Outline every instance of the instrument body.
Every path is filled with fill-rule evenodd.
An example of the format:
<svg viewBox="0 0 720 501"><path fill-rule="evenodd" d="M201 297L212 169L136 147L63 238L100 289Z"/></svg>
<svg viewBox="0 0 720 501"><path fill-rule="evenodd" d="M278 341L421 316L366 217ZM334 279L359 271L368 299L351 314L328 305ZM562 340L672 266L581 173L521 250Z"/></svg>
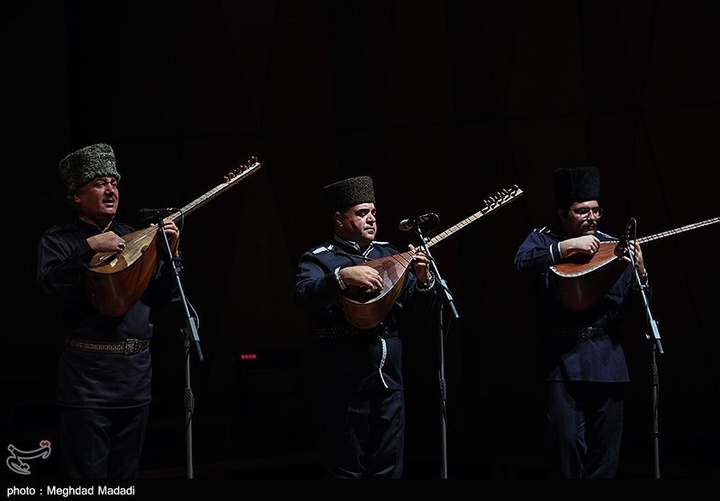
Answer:
<svg viewBox="0 0 720 501"><path fill-rule="evenodd" d="M363 265L374 267L383 278L384 285L382 290L378 293L363 292L351 287L343 295L342 302L346 319L355 327L359 329L367 329L377 326L387 315L406 283L413 255L423 249L418 247L413 251L408 251L370 261ZM440 233L425 243L428 248L443 240L466 226L521 196L523 192L517 185L512 188L502 190L485 200L483 209Z"/></svg>
<svg viewBox="0 0 720 501"><path fill-rule="evenodd" d="M145 291L152 277L157 260L157 247L156 236L158 232L156 225L129 234L124 236L126 247L122 253L97 253L91 261L85 277L85 284L91 303L101 313L108 316L117 317L127 312L140 298Z"/></svg>
<svg viewBox="0 0 720 501"><path fill-rule="evenodd" d="M158 252L157 236L159 231L157 223L123 236L126 246L122 253L110 252L96 253L91 260L83 282L88 292L88 298L97 311L104 315L115 317L123 315L140 299L150 282L157 262ZM249 161L227 175L224 182L167 217L176 222L190 214L249 175L257 171L261 166L256 157L252 157Z"/></svg>
<svg viewBox="0 0 720 501"><path fill-rule="evenodd" d="M550 267L550 279L560 303L567 309L574 312L582 312L597 304L617 280L628 266L629 262L615 255L618 240L601 242L598 251L595 255L576 254L556 265ZM671 230L640 238L636 240L641 244L720 222L719 217Z"/></svg>
<svg viewBox="0 0 720 501"><path fill-rule="evenodd" d="M382 277L384 282L382 290L378 292L373 292L360 290L356 287L349 286L342 299L346 319L354 326L359 329L369 329L378 325L391 309L406 283L409 271L413 253L410 251L377 259L364 264L377 270Z"/></svg>
<svg viewBox="0 0 720 501"><path fill-rule="evenodd" d="M586 310L598 303L627 267L627 262L614 254L618 241L607 241L601 242L596 255L576 254L564 262L552 267L550 276L559 301L568 310L578 312Z"/></svg>

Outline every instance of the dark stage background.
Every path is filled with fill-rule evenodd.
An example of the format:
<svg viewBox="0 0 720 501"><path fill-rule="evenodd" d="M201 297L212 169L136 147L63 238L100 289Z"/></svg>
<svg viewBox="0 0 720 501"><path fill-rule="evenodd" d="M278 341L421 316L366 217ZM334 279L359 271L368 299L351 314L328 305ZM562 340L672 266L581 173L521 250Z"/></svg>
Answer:
<svg viewBox="0 0 720 501"><path fill-rule="evenodd" d="M618 235L629 217L637 218L639 236L653 235L717 217L720 155L720 3L692 1L589 2L349 0L120 2L35 0L2 2L2 39L5 131L3 135L8 208L20 221L4 238L7 261L2 357L2 447L34 448L43 438L55 443L52 457L30 463L36 477L57 475L58 457L53 389L59 338L50 328L51 310L35 288L36 245L42 230L71 216L57 170L59 160L78 147L101 141L113 145L122 177L120 219L136 224L140 207L181 207L222 183L224 176L256 154L263 167L186 218L183 230L184 288L199 316L202 364L191 350L189 364L195 408L191 429L194 474L211 478L320 478L314 447L310 378L312 363L305 320L291 303L296 262L302 252L329 235L320 187L343 177L368 173L376 181L381 237L403 248L416 237L396 229L399 220L427 212L439 213L441 231L481 210L489 196L518 184L524 195L439 243L431 250L454 295L460 318L452 323L442 350L435 325L420 325L406 336L408 478L439 478L445 435L449 478L543 478L541 417L533 373L535 340L529 290L513 268L513 254L528 231L552 221L551 171L556 167L594 164L602 168L603 230ZM621 478L653 478L656 457L665 478L719 478L720 471L718 295L720 225L712 225L645 243L645 260L656 290L652 306L666 352L659 359L659 439L653 440L651 354L645 321L627 322L625 340L633 378L628 406ZM143 478L181 478L187 474L184 347L181 332L168 328L155 337L154 403L143 464ZM440 368L446 373L447 430L443 436L438 379Z"/></svg>

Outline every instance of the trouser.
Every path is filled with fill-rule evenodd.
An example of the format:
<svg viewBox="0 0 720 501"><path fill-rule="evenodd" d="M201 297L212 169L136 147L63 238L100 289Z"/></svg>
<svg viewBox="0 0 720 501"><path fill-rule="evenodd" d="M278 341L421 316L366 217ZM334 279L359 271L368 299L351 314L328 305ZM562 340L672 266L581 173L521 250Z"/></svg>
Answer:
<svg viewBox="0 0 720 501"><path fill-rule="evenodd" d="M137 478L139 474L139 463L146 431L149 411L149 405L140 407L123 409L94 409L61 407L60 412L60 442L62 449L61 455L63 467L68 477L78 479L130 479Z"/></svg>
<svg viewBox="0 0 720 501"><path fill-rule="evenodd" d="M546 382L545 387L548 467L550 476L554 478L615 478L618 467L623 425L623 407L625 387L623 383L573 382Z"/></svg>
<svg viewBox="0 0 720 501"><path fill-rule="evenodd" d="M333 478L363 478L367 477L400 478L403 472L405 419L404 392L394 390L378 390L376 391L344 394L340 393L323 393L318 396L317 419L319 438L319 445L327 475Z"/></svg>

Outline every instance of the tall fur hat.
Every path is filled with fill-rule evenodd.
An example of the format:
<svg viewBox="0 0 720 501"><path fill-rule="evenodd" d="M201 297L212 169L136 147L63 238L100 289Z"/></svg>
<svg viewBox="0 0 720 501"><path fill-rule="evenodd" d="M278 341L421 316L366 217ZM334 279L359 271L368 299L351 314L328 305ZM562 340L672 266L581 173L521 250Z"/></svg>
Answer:
<svg viewBox="0 0 720 501"><path fill-rule="evenodd" d="M114 177L119 181L121 176L116 168L116 161L112 147L106 144L98 143L79 149L65 157L59 164L59 169L60 175L67 189L68 194L72 194L78 188L87 182L98 177L102 177L109 176Z"/></svg>
<svg viewBox="0 0 720 501"><path fill-rule="evenodd" d="M600 197L600 176L599 169L594 166L583 166L585 167L565 168L554 169L553 176L555 200L556 207L560 208L569 206L574 202L581 202L591 200L598 200Z"/></svg>
<svg viewBox="0 0 720 501"><path fill-rule="evenodd" d="M375 198L373 182L371 178L367 176L358 176L335 182L324 187L323 191L329 209L333 211L341 211L348 207L362 203L375 203Z"/></svg>

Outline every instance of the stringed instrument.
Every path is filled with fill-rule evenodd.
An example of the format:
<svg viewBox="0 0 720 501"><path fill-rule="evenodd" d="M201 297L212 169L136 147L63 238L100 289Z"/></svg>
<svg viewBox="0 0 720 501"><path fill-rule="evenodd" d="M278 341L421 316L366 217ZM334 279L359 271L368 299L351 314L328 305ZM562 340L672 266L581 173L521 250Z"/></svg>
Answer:
<svg viewBox="0 0 720 501"><path fill-rule="evenodd" d="M550 280L554 287L559 302L567 309L574 312L585 311L598 303L626 269L628 262L615 254L615 249L620 241L614 240L600 243L597 253L593 255L581 254L575 254L563 262L550 267ZM720 217L636 239L641 244L720 222Z"/></svg>
<svg viewBox="0 0 720 501"><path fill-rule="evenodd" d="M84 281L90 301L97 311L106 316L117 317L126 313L141 297L150 282L157 259L157 243L158 225L155 224L123 236L126 245L122 253L112 252L96 253L91 260ZM224 182L167 217L175 222L203 206L217 196L258 170L261 166L256 157L251 157L247 163L235 169L225 176Z"/></svg>
<svg viewBox="0 0 720 501"><path fill-rule="evenodd" d="M377 326L387 315L405 285L413 255L422 249L417 247L414 251L408 251L370 261L363 264L377 270L383 279L384 284L382 290L378 292L372 292L349 286L341 297L346 319L355 327L359 329L368 329ZM428 248L438 243L468 225L520 197L524 193L516 184L513 188L502 190L483 201L484 208L425 242Z"/></svg>

